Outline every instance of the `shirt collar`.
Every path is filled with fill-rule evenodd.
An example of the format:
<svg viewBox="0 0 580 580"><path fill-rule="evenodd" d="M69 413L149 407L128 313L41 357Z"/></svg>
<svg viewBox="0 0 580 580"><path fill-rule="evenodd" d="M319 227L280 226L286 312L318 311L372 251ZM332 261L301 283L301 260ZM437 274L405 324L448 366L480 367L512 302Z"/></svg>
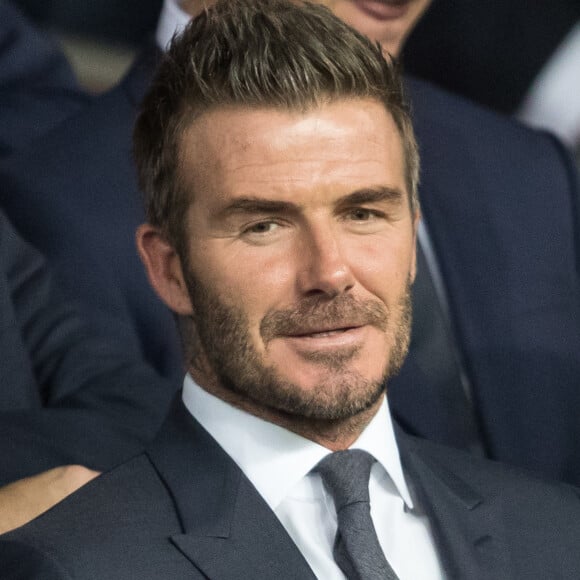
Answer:
<svg viewBox="0 0 580 580"><path fill-rule="evenodd" d="M181 9L178 0L164 0L162 10L159 19L156 34L156 42L159 48L165 52L174 34L180 33L188 23L190 19L189 15Z"/></svg>
<svg viewBox="0 0 580 580"><path fill-rule="evenodd" d="M238 465L272 509L275 510L296 484L310 472L317 463L329 453L328 449L281 427L238 409L206 392L194 382L190 375L186 375L183 391L183 402L188 410ZM398 492L409 508L414 507L404 477L387 402L385 401L378 412L352 447L370 452L389 474Z"/></svg>

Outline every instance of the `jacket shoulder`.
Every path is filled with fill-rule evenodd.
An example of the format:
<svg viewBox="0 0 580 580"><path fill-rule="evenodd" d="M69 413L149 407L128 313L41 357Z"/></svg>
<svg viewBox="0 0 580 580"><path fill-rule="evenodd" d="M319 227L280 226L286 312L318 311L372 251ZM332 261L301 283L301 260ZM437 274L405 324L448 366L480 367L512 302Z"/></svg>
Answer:
<svg viewBox="0 0 580 580"><path fill-rule="evenodd" d="M167 536L182 531L170 496L147 457L142 454L94 480L41 516L28 524L0 538L0 567L4 580L20 578L50 580L54 579L131 578L131 570L145 569L150 560L152 576L140 576L144 578L164 577L154 565L175 555ZM27 574L18 564L23 561L27 563Z"/></svg>
<svg viewBox="0 0 580 580"><path fill-rule="evenodd" d="M448 92L428 82L411 77L406 79L406 87L413 120L423 153L429 152L431 140L452 149L454 144L460 148L470 144L477 153L478 160L488 164L492 171L494 158L504 159L512 163L519 163L529 168L538 162L545 166L555 163L559 165L571 163L571 157L558 139L553 135L546 131L531 128L515 119L473 102L463 97Z"/></svg>
<svg viewBox="0 0 580 580"><path fill-rule="evenodd" d="M509 503L515 510L518 505L528 504L534 506L533 513L539 514L544 511L548 501L553 509L558 509L563 512L574 513L578 519L578 528L580 532L580 489L575 486L555 481L518 467L497 461L479 457L465 451L404 434L403 441L406 456L418 460L436 474L456 484L460 482L464 490L468 489L472 496ZM537 505L540 500L543 505Z"/></svg>

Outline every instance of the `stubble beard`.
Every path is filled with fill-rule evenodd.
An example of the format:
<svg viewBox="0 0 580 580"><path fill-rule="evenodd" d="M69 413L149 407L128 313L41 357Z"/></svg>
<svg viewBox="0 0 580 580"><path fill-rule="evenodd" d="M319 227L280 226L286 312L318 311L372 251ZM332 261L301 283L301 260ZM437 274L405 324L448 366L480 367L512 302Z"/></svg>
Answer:
<svg viewBox="0 0 580 580"><path fill-rule="evenodd" d="M248 319L242 309L224 304L216 294L200 283L188 268L186 280L194 314L182 330L191 370L208 379L208 385L201 384L202 388L217 384L223 397L231 403L246 409L264 409L287 418L320 422L338 422L354 417L375 405L385 391L388 380L399 372L408 350L411 322L411 294L409 281L397 308L397 313L388 313L385 306L377 301L358 302L349 296L333 299L307 298L297 308L269 313L265 316L260 329L265 344L274 337L301 326L301 321L314 319L318 322L348 319L364 320L385 332L392 333L390 353L385 353L385 363L382 375L375 380L367 379L348 367L349 363L359 355L359 348L348 348L331 353L314 351L304 354L304 358L326 370L326 378L315 387L305 390L297 384L283 378L273 367L266 364L250 338ZM399 318L392 325L389 320L397 314Z"/></svg>

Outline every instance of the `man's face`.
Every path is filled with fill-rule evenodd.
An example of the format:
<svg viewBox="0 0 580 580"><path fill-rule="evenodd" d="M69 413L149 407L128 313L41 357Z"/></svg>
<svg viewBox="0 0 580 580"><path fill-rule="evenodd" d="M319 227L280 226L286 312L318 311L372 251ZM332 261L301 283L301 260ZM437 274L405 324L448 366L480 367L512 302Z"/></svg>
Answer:
<svg viewBox="0 0 580 580"><path fill-rule="evenodd" d="M212 6L216 0L181 0L180 5L183 10L188 14L194 17L201 13L204 8Z"/></svg>
<svg viewBox="0 0 580 580"><path fill-rule="evenodd" d="M381 44L384 49L394 56L399 54L406 38L412 30L431 2L431 0L313 0L316 2L327 6L341 19L364 35Z"/></svg>
<svg viewBox="0 0 580 580"><path fill-rule="evenodd" d="M405 40L429 5L432 0L310 0L312 1L327 6L340 18L355 29L382 45L384 49L394 56L399 54ZM193 16L197 15L204 7L208 7L215 3L215 0L183 0L182 7Z"/></svg>
<svg viewBox="0 0 580 580"><path fill-rule="evenodd" d="M384 378L399 368L407 349L410 323L409 287L414 275L415 217L411 212L405 186L402 142L393 120L380 103L369 100L343 100L303 113L266 109L221 109L201 115L185 133L181 146L181 179L194 198L186 216L187 242L181 265L189 296L194 342L198 347L190 369L196 381L209 390L234 393L255 408L315 419L343 419L371 407L382 395Z"/></svg>

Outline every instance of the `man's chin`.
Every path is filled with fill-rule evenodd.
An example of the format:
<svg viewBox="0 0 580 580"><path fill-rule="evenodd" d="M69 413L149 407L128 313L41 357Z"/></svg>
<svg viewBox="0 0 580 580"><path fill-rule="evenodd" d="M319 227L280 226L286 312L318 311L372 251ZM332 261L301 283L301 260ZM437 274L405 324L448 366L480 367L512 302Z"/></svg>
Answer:
<svg viewBox="0 0 580 580"><path fill-rule="evenodd" d="M308 386L298 386L303 384L289 379L277 381L268 388L267 401L262 398L259 390L248 394L256 404L267 406L271 411L281 413L289 417L320 421L338 421L348 419L373 407L385 392L385 382L382 377L375 380L367 380L354 373L342 374L330 372L321 377L317 382L308 383Z"/></svg>

